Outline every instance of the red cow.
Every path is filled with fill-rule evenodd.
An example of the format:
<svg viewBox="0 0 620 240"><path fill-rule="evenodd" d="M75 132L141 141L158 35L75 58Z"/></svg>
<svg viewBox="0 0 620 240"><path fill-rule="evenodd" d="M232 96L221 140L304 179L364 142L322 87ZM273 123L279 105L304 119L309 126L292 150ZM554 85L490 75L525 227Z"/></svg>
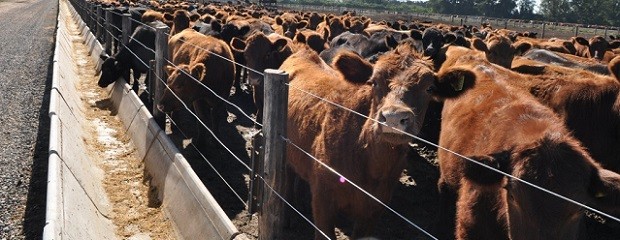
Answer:
<svg viewBox="0 0 620 240"><path fill-rule="evenodd" d="M175 66L168 66L168 85L174 94L171 93L169 89L165 89L158 107L161 111L166 112L174 111L183 107L174 95L180 97L183 102L189 105L192 105L199 118L209 127L216 132L218 128L213 115L224 110L223 101L214 94L224 98L228 98L233 82L235 74L235 67L232 61L232 53L227 44L222 41L212 37L203 35L196 32L192 29L187 29L181 32L185 36L182 43L177 43L180 45L175 51L172 57L172 61ZM199 141L205 141L204 128L200 126L201 132ZM204 86L209 87L212 91L207 90Z"/></svg>
<svg viewBox="0 0 620 240"><path fill-rule="evenodd" d="M343 53L334 59L334 69L324 63L314 51L307 48L300 50L289 57L280 68L290 74L288 132L290 140L342 174L383 202L389 201L402 170L406 166L405 158L412 138L402 132L418 135L430 97L426 90L433 84L438 84L434 88L448 95L456 91L448 86L459 85L461 90L473 86L472 82L459 82L458 71L448 72L438 76L432 70L432 62L425 60L409 45L401 45L396 49L381 56L374 67L354 53ZM370 235L382 212L383 207L349 184L341 181L339 177L317 163L296 148L289 146L287 150L287 159L297 174L309 183L312 194L312 207L314 222L329 238L336 239L334 229L338 213L344 214L354 221L352 240ZM296 89L303 89L372 118L368 120ZM314 239L322 239L321 235L317 232Z"/></svg>
<svg viewBox="0 0 620 240"><path fill-rule="evenodd" d="M467 54L470 50L451 48L447 53L448 59L439 72L450 71L455 68L472 70L466 77L475 77L476 86L458 98L445 101L444 105L440 145L448 149L495 167L502 171L572 199L608 210L619 204L620 188L620 175L603 169L598 165L564 125L563 121L550 109L526 92L513 87L509 82L516 81L526 81L527 76L490 64L482 58ZM515 240L560 239L577 239L583 217L582 209L578 206L478 166L444 150L440 150L438 154L441 174L438 185L441 193L442 225L451 221L450 211L456 214L456 239L511 239ZM451 229L444 229L442 233L451 234ZM450 237L440 235L441 239Z"/></svg>

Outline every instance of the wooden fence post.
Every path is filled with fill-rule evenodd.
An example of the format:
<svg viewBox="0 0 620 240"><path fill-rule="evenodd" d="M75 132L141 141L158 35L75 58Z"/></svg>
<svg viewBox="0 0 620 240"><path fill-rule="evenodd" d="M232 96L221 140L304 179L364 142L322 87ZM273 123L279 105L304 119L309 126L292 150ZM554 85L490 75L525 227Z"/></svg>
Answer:
<svg viewBox="0 0 620 240"><path fill-rule="evenodd" d="M260 132L252 136L251 141L252 145L251 158L251 167L249 187L248 202L248 213L252 214L256 212L260 209L260 197L262 196L263 188L262 190L263 185L261 183L260 179L258 179L258 175L262 173L264 150L263 144L264 140L263 134Z"/></svg>
<svg viewBox="0 0 620 240"><path fill-rule="evenodd" d="M111 23L112 21L112 9L110 8L106 8L105 11L105 27L104 38L105 44L104 48L106 53L110 55L112 54L111 50L112 50L113 32Z"/></svg>
<svg viewBox="0 0 620 240"><path fill-rule="evenodd" d="M154 92L155 87L155 83L160 80L155 76L156 63L155 59L153 59L149 61L149 71L148 71L146 79L148 80L146 88L148 93L148 103L152 106L149 110L152 114L154 109L154 104L153 104L155 96L155 90Z"/></svg>
<svg viewBox="0 0 620 240"><path fill-rule="evenodd" d="M167 78L166 73L164 69L167 63L168 56L168 35L170 31L169 27L165 25L160 25L156 27L155 48L155 60L156 62L154 79L150 80L154 82L154 88L148 91L153 91L154 99L152 108L153 116L155 120L162 129L165 129L165 114L158 109L157 106L160 101L165 88L166 88Z"/></svg>
<svg viewBox="0 0 620 240"><path fill-rule="evenodd" d="M608 39L608 26L605 26L604 31L604 35L602 36L606 39Z"/></svg>
<svg viewBox="0 0 620 240"><path fill-rule="evenodd" d="M575 25L574 32L574 36L577 37L579 33L579 26L577 25Z"/></svg>
<svg viewBox="0 0 620 240"><path fill-rule="evenodd" d="M288 169L285 162L286 154L286 143L281 137L286 137L286 122L287 118L288 96L288 74L278 70L265 69L264 92L264 107L263 132L265 141L264 146L264 153L263 176L265 183L272 187L264 186L261 203L261 208L259 218L259 240L283 239L282 232L286 217L284 216L286 211L284 203L272 192L271 188L286 199L288 199L287 193L289 188L286 184L293 184L286 181Z"/></svg>
<svg viewBox="0 0 620 240"><path fill-rule="evenodd" d="M103 13L103 11L101 5L97 5L96 10L96 40L97 38L100 42L102 39L101 39L103 32L101 21Z"/></svg>
<svg viewBox="0 0 620 240"><path fill-rule="evenodd" d="M506 18L504 21L504 29L507 29L508 21Z"/></svg>
<svg viewBox="0 0 620 240"><path fill-rule="evenodd" d="M131 27L131 22L130 17L131 19L131 14L126 13L122 15L122 40L123 46L120 46L121 48L122 49L124 45L128 44L129 40L129 36L132 34Z"/></svg>
<svg viewBox="0 0 620 240"><path fill-rule="evenodd" d="M544 21L542 24L542 29L541 38L545 38L546 27L546 23Z"/></svg>

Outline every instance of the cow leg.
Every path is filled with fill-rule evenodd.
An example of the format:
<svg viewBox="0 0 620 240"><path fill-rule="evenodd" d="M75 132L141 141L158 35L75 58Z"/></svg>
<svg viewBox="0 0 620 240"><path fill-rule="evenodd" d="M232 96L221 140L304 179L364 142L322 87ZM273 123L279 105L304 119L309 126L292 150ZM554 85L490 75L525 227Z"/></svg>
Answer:
<svg viewBox="0 0 620 240"><path fill-rule="evenodd" d="M504 196L501 188L491 189L486 189L482 190L467 183L462 183L458 196L458 201L456 207L456 229L455 233L456 239L463 240L488 239L505 240L509 240L507 225L507 217L505 205L503 203ZM478 226L485 226L485 228L481 228Z"/></svg>
<svg viewBox="0 0 620 240"><path fill-rule="evenodd" d="M357 239L371 236L378 220L380 216L381 211L373 210L368 209L369 213L355 221L352 234L350 239Z"/></svg>
<svg viewBox="0 0 620 240"><path fill-rule="evenodd" d="M211 132L215 133L216 132L213 125L213 111L207 102L203 98L198 100L194 101L193 105L195 113L198 117L205 125L198 123L198 127L199 129L196 143L199 147L199 149L206 149L212 145L212 138Z"/></svg>
<svg viewBox="0 0 620 240"><path fill-rule="evenodd" d="M456 201L457 203L457 193L444 182L440 179L438 184L439 192L439 207L437 217L433 226L433 230L431 231L433 235L441 239L454 239L455 229Z"/></svg>
<svg viewBox="0 0 620 240"><path fill-rule="evenodd" d="M330 191L326 191L324 184L319 182L315 182L312 184L312 207L314 222L316 226L320 230L331 239L336 239L335 232L334 227L335 229L336 210L333 201L332 194ZM317 230L315 230L315 240L323 240L326 238Z"/></svg>

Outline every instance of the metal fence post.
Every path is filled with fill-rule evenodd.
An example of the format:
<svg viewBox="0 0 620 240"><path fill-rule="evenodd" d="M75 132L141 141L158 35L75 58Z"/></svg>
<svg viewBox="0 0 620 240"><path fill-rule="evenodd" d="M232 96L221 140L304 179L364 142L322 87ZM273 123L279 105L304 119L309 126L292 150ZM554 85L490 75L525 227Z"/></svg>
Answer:
<svg viewBox="0 0 620 240"><path fill-rule="evenodd" d="M606 40L608 37L608 26L605 26L604 30L604 34L603 36Z"/></svg>
<svg viewBox="0 0 620 240"><path fill-rule="evenodd" d="M265 72L264 88L265 86L264 103L263 133L265 141L264 148L264 162L263 166L264 172L262 175L265 180L265 184L267 184L283 197L288 200L288 188L286 184L293 184L286 181L288 174L285 160L286 156L286 143L280 136L286 137L286 123L287 117L288 95L288 74L278 70L267 69ZM284 239L282 235L282 231L285 221L285 205L266 185L262 195L261 208L259 218L259 239L263 240L278 239Z"/></svg>
<svg viewBox="0 0 620 240"><path fill-rule="evenodd" d="M579 32L579 26L577 25L575 25L574 34L575 37L578 36Z"/></svg>
<svg viewBox="0 0 620 240"><path fill-rule="evenodd" d="M111 55L112 53L112 46L113 36L112 32L113 32L111 23L112 21L112 9L110 8L106 8L105 11L105 36L104 38L105 44L104 48L106 53Z"/></svg>
<svg viewBox="0 0 620 240"><path fill-rule="evenodd" d="M129 37L132 33L131 28L131 24L130 17L131 19L131 14L126 13L122 15L122 41L123 45L119 47L122 49L124 45L128 44L129 40Z"/></svg>
<svg viewBox="0 0 620 240"><path fill-rule="evenodd" d="M508 22L507 18L505 21L504 19L504 29L507 29Z"/></svg>
<svg viewBox="0 0 620 240"><path fill-rule="evenodd" d="M167 78L166 73L164 69L167 63L168 56L168 35L170 31L169 27L165 25L161 25L156 27L155 47L155 60L156 62L154 79L150 79L154 84L154 88L148 91L153 91L154 96L153 105L153 116L155 120L162 129L165 129L165 114L158 109L157 106L159 103L163 94L167 82Z"/></svg>
<svg viewBox="0 0 620 240"><path fill-rule="evenodd" d="M101 21L102 15L102 10L101 5L97 5L96 8L96 21L95 19L96 25L96 40L97 38L100 42L103 32Z"/></svg>

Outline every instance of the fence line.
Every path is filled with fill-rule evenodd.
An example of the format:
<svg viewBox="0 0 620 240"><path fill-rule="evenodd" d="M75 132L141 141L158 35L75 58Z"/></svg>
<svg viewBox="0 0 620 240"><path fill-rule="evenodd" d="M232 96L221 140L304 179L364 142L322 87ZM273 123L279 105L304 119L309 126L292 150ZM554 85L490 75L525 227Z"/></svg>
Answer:
<svg viewBox="0 0 620 240"><path fill-rule="evenodd" d="M472 162L478 165L502 175L513 179L559 198L604 216L616 221L620 223L620 219L576 201L554 192L529 182L516 177L510 174L506 173L487 165L481 163L456 152L409 133L393 127L388 126L385 122L381 122L375 119L365 115L357 112L332 101L325 99L317 95L296 87L292 85L288 84L292 88L302 92L303 92L320 100L326 102L344 110L348 111L352 113L372 121L383 126L391 128L401 133L430 145L446 151L468 161Z"/></svg>
<svg viewBox="0 0 620 240"><path fill-rule="evenodd" d="M413 138L451 153L464 159L486 168L495 172L511 178L559 198L614 220L620 222L620 219L617 218L566 197L518 178L486 165L426 140L409 133L393 128L394 129ZM389 127L384 123L345 107L341 105L323 98L299 88L292 86L294 88L328 103L375 122L384 126ZM221 145L245 167L249 170L253 170L246 164L227 147L220 140L206 124L196 116L193 112L189 111L198 121L201 125L209 131ZM330 167L326 165L299 147L300 151L301 150L320 164L341 177L372 198L378 201L378 199L341 175ZM183 71L186 74L192 79L213 93L221 99L240 110L245 115L252 120L256 121L247 115L236 105L221 97L208 87L189 74ZM416 228L434 239L437 239L383 203L379 201L380 205L381 204ZM201 48L209 53L231 62L237 65L262 75L263 74L253 69L247 67L203 48ZM165 84L165 80L159 76L155 76L157 81L163 82L166 87L181 103L184 107L189 110L188 106ZM276 192L274 191L278 197L284 201L297 212L298 211ZM283 140L296 147L298 146L282 135ZM273 190L262 177L259 173L258 176L273 192ZM178 66L167 60L166 61L178 69ZM114 35L108 29L104 30L110 35ZM95 21L99 26L103 26L99 21ZM302 214L298 212L303 218L309 222ZM112 36L112 38L118 41L118 38ZM130 53L137 57L134 52ZM311 223L317 230L319 229ZM194 45L195 47L200 48L200 47ZM99 16L97 20L101 19ZM235 192L238 198L240 198ZM209 161L205 158L207 162Z"/></svg>

